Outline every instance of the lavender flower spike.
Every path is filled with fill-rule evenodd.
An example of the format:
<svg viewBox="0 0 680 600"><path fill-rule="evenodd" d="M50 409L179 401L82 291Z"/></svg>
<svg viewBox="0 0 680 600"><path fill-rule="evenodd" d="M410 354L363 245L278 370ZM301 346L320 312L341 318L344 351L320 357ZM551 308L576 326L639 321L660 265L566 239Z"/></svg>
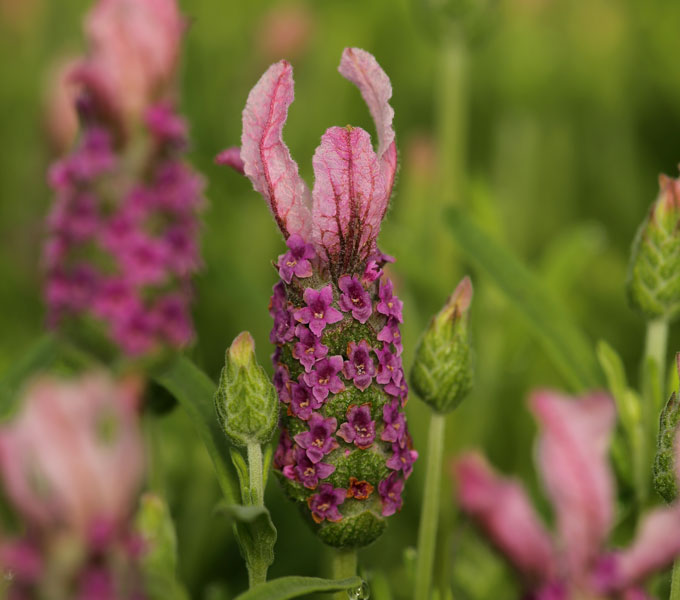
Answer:
<svg viewBox="0 0 680 600"><path fill-rule="evenodd" d="M271 66L249 94L244 114L241 152L232 149L217 160L238 167L238 157L255 189L263 195L288 246L277 262L281 281L275 285L270 311L275 320L271 340L278 346L274 356L276 385L281 403L281 435L274 466L289 497L302 504L311 524L324 542L335 547L359 547L373 542L386 527L386 518L402 507L402 492L418 453L413 449L402 408L408 395L400 356L403 350L399 325L402 320L402 304L382 267L395 260L378 250L377 239L393 188L397 154L389 100L393 92L388 78L373 56L355 47L344 50L339 72L358 87L376 124L377 148L372 147L370 134L358 127L332 127L325 132L313 158L315 180L311 195L280 135L293 97L292 67L285 60Z"/></svg>

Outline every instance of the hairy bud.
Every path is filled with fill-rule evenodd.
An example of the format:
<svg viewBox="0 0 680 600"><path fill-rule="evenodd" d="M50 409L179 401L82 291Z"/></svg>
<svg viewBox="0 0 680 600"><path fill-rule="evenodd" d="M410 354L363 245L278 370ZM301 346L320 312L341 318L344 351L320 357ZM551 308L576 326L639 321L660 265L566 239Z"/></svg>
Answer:
<svg viewBox="0 0 680 600"><path fill-rule="evenodd" d="M654 484L655 489L669 504L677 500L678 492L677 451L677 434L680 423L680 403L674 391L661 413L657 443L657 451L653 468Z"/></svg>
<svg viewBox="0 0 680 600"><path fill-rule="evenodd" d="M218 419L223 430L233 444L243 447L253 443L263 444L270 440L277 423L278 413L276 391L264 370L257 362L254 353L254 341L247 331L236 337L226 354L225 366L222 370L215 398L215 403Z"/></svg>
<svg viewBox="0 0 680 600"><path fill-rule="evenodd" d="M661 174L659 181L660 185L660 193L647 218L640 227L633 246L627 287L630 299L634 307L648 318L660 318L674 320L680 312L680 279L676 276L680 268L680 179L673 179Z"/></svg>
<svg viewBox="0 0 680 600"><path fill-rule="evenodd" d="M468 310L472 299L473 289L469 278L465 277L459 284L445 306L433 319L429 327L423 335L418 346L411 374L412 385L419 396L437 412L446 413L456 408L472 388L472 361L468 329Z"/></svg>

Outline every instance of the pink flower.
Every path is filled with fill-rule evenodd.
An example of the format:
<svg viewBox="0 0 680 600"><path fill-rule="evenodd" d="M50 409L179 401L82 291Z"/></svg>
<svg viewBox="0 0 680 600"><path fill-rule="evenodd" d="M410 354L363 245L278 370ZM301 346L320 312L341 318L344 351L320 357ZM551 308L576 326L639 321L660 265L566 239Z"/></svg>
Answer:
<svg viewBox="0 0 680 600"><path fill-rule="evenodd" d="M90 374L72 382L44 376L27 389L20 414L0 430L0 470L8 496L15 508L35 527L44 532L64 528L88 540L91 528L102 522L121 526L131 514L143 474L143 443L136 414L140 388L138 380L115 382L103 374Z"/></svg>
<svg viewBox="0 0 680 600"><path fill-rule="evenodd" d="M357 85L375 121L378 134L378 149L374 152L369 134L359 127L332 127L325 133L313 159L316 180L312 194L299 175L298 168L282 138L282 131L293 96L292 67L284 60L269 68L250 92L243 115L242 147L239 156L245 173L251 180L255 189L265 197L276 221L285 238L297 233L302 241L313 243L321 260L327 263L336 278L343 274L363 274L367 261L377 254L376 241L388 204L396 170L396 149L392 125L393 111L389 104L392 91L389 80L372 55L358 48L346 48L338 71L346 78ZM219 161L239 167L234 150L230 149Z"/></svg>
<svg viewBox="0 0 680 600"><path fill-rule="evenodd" d="M538 463L556 514L556 538L551 537L534 511L526 493L519 483L496 475L479 455L472 453L463 456L454 466L459 485L459 497L462 508L472 516L500 549L526 578L528 586L536 598L617 597L622 594L632 597L639 591L637 586L645 577L669 564L680 552L680 536L667 534L680 528L680 507L654 509L643 518L636 538L628 549L611 553L604 548L613 523L614 498L613 479L608 462L610 435L615 423L614 405L610 398L601 394L593 394L577 400L560 396L551 392L537 392L530 401L542 431L539 440Z"/></svg>

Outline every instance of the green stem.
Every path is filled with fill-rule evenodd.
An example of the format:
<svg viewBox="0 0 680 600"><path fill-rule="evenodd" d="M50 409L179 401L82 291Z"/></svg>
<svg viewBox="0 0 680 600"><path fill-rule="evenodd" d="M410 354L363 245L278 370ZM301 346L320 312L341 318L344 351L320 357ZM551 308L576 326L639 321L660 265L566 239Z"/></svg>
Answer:
<svg viewBox="0 0 680 600"><path fill-rule="evenodd" d="M249 474L250 500L250 504L258 506L262 506L264 502L263 481L263 460L261 447L259 443L250 443L247 447L248 468ZM245 498L243 502L249 502Z"/></svg>
<svg viewBox="0 0 680 600"><path fill-rule="evenodd" d="M657 381L659 388L664 396L665 380L666 357L668 334L668 322L664 319L659 319L651 320L647 322L645 346L645 358L653 358L657 366Z"/></svg>
<svg viewBox="0 0 680 600"><path fill-rule="evenodd" d="M669 600L680 600L680 560L678 560L674 563L673 567Z"/></svg>
<svg viewBox="0 0 680 600"><path fill-rule="evenodd" d="M332 579L343 579L355 576L357 573L357 553L355 549L338 549L332 551L331 570ZM347 590L334 594L333 600L347 600Z"/></svg>
<svg viewBox="0 0 680 600"><path fill-rule="evenodd" d="M428 449L424 495L420 521L415 583L415 600L429 600L430 596L439 511L442 457L444 444L445 430L445 415L432 412L429 431Z"/></svg>

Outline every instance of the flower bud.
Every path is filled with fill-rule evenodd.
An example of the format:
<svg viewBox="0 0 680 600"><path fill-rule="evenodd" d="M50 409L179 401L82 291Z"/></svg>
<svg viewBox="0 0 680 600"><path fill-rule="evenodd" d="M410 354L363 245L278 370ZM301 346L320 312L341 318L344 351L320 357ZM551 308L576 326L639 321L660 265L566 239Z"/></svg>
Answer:
<svg viewBox="0 0 680 600"><path fill-rule="evenodd" d="M223 430L233 444L243 447L253 443L264 444L270 439L277 423L278 413L276 391L264 370L257 362L254 353L254 342L249 332L242 332L233 342L226 354L226 362L221 374L215 398L217 416Z"/></svg>
<svg viewBox="0 0 680 600"><path fill-rule="evenodd" d="M411 375L412 384L420 398L438 412L447 413L454 409L469 392L472 386L472 360L468 329L468 310L472 299L473 289L469 278L465 277L459 284L445 306L433 319L429 327L423 335L417 348Z"/></svg>
<svg viewBox="0 0 680 600"><path fill-rule="evenodd" d="M677 276L680 265L680 234L678 227L680 220L680 179L673 179L661 174L659 179L660 193L647 218L639 229L633 246L627 286L632 305L648 318L662 318L673 321L680 312L680 280Z"/></svg>

